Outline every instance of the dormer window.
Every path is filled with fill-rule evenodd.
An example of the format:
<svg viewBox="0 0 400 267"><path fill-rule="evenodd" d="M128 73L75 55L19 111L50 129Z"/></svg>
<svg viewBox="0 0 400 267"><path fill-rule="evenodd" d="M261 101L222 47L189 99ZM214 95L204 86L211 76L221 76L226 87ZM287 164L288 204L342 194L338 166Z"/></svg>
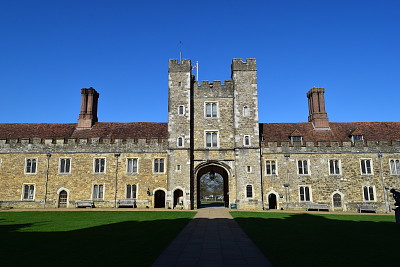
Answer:
<svg viewBox="0 0 400 267"><path fill-rule="evenodd" d="M364 139L363 140L363 135L351 135L351 139L353 143L357 141L363 141Z"/></svg>
<svg viewBox="0 0 400 267"><path fill-rule="evenodd" d="M294 142L302 142L302 136L291 136L291 140L292 144Z"/></svg>

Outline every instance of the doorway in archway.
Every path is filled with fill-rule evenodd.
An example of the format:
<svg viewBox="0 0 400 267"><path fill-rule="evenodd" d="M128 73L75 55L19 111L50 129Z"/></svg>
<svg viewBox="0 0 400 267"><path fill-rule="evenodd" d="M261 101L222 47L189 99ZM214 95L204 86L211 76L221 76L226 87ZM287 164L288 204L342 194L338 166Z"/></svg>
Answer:
<svg viewBox="0 0 400 267"><path fill-rule="evenodd" d="M64 190L63 190L59 193L59 197L58 206L60 208L66 208L67 206L68 193Z"/></svg>
<svg viewBox="0 0 400 267"><path fill-rule="evenodd" d="M173 204L173 208L178 208L178 206L183 207L183 191L179 189L176 189L174 192Z"/></svg>
<svg viewBox="0 0 400 267"><path fill-rule="evenodd" d="M197 201L196 206L197 208L214 207L220 206L224 207L228 207L229 203L229 197L228 190L229 192L228 181L228 174L226 170L218 164L214 163L210 163L200 168L197 172L197 188L195 191L197 195L196 199Z"/></svg>
<svg viewBox="0 0 400 267"><path fill-rule="evenodd" d="M154 208L165 208L165 192L162 190L156 190L154 194Z"/></svg>
<svg viewBox="0 0 400 267"><path fill-rule="evenodd" d="M268 196L269 209L277 209L277 199L276 194L272 193Z"/></svg>

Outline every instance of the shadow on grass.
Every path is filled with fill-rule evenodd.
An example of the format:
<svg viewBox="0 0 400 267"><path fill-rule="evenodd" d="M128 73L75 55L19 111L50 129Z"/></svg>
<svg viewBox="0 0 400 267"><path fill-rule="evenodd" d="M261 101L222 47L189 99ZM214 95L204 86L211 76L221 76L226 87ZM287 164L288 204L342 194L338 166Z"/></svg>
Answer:
<svg viewBox="0 0 400 267"><path fill-rule="evenodd" d="M400 266L399 254L400 227L393 222L379 222L331 219L322 216L307 214L285 215L280 218L259 218L264 215L252 217L241 216L234 218L271 262L276 266Z"/></svg>
<svg viewBox="0 0 400 267"><path fill-rule="evenodd" d="M128 221L77 230L60 232L18 232L24 228L32 226L34 224L18 224L0 225L0 231L1 240L0 249L2 254L1 261L2 266L126 266L149 266L168 245L191 219L184 219L144 221Z"/></svg>

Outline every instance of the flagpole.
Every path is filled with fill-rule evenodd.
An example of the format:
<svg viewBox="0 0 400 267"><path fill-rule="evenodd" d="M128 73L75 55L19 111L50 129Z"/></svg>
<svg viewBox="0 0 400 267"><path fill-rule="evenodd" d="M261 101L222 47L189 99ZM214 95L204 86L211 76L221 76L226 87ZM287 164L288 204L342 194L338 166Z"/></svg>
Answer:
<svg viewBox="0 0 400 267"><path fill-rule="evenodd" d="M198 61L196 61L196 71L197 81L199 81L199 70Z"/></svg>
<svg viewBox="0 0 400 267"><path fill-rule="evenodd" d="M182 41L180 41L180 62L182 62Z"/></svg>

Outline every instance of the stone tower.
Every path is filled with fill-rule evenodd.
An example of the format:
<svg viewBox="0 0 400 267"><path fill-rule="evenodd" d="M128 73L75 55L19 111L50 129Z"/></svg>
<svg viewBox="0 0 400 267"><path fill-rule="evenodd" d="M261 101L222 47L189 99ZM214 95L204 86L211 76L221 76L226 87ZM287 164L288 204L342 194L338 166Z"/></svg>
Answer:
<svg viewBox="0 0 400 267"><path fill-rule="evenodd" d="M235 157L237 196L237 201L241 207L247 206L249 208L260 208L262 203L260 159L260 149L258 111L258 101L257 78L256 59L247 59L245 63L240 59L233 59L232 64L232 78L234 89L234 127Z"/></svg>
<svg viewBox="0 0 400 267"><path fill-rule="evenodd" d="M191 72L191 61L188 59L184 59L180 62L176 59L169 59L168 85L169 89L168 108L168 164L167 205L172 208L177 205L178 198L184 196L185 208L190 208L190 185L192 169L191 158L191 118L192 114L191 97L193 83Z"/></svg>

